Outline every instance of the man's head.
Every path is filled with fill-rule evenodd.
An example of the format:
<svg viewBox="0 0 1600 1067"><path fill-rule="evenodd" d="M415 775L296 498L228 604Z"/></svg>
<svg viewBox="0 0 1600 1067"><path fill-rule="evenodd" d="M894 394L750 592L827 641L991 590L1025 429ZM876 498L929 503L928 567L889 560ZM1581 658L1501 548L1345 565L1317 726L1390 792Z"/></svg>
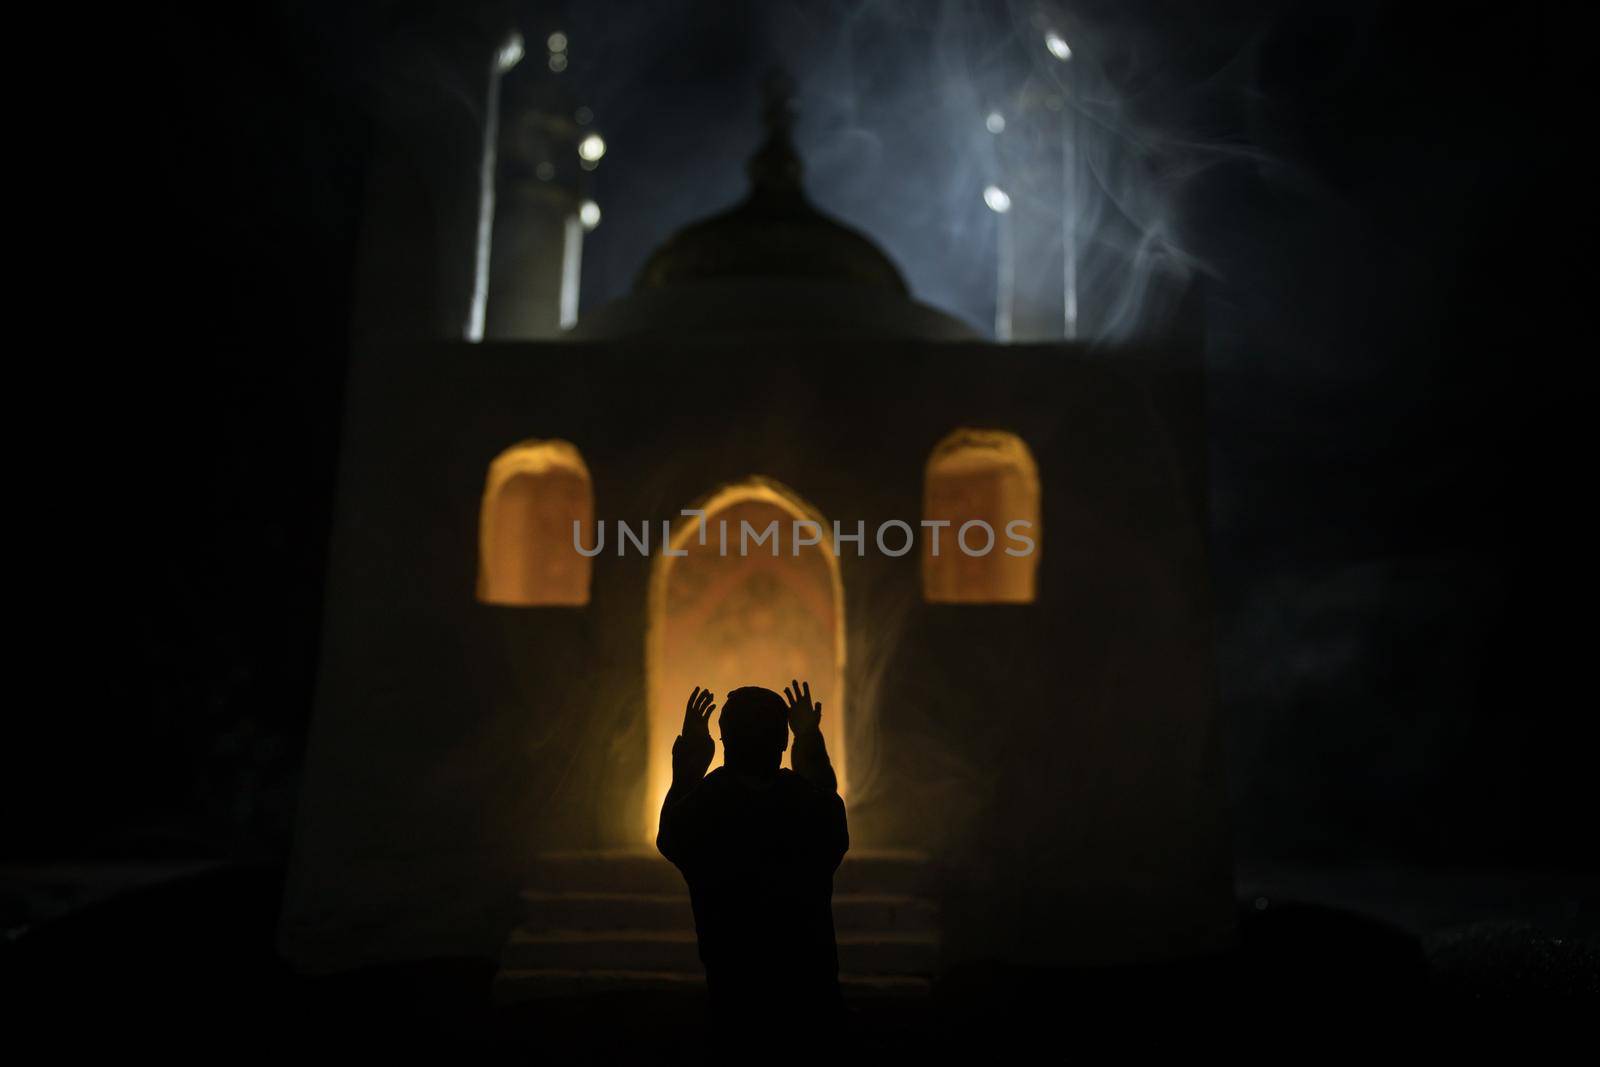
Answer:
<svg viewBox="0 0 1600 1067"><path fill-rule="evenodd" d="M727 695L720 713L719 725L725 752L725 764L736 771L760 773L777 770L788 743L788 710L785 701L776 693L765 688L752 686L735 689Z"/></svg>

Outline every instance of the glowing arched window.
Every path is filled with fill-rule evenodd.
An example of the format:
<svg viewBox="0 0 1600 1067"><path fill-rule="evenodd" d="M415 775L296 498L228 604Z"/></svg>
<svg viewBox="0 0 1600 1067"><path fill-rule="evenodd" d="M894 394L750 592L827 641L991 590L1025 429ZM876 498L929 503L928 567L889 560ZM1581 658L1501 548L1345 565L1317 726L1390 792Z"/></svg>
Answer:
<svg viewBox="0 0 1600 1067"><path fill-rule="evenodd" d="M934 448L926 468L923 506L925 523L946 523L921 530L923 590L925 601L948 603L1024 603L1034 601L1036 574L1041 545L1039 475L1033 458L1024 442L1014 434L998 430L958 429Z"/></svg>
<svg viewBox="0 0 1600 1067"><path fill-rule="evenodd" d="M590 475L577 448L560 440L528 440L507 449L490 464L480 512L480 560L477 595L485 603L524 606L587 604L592 562L574 548L573 522L580 522L584 538L594 538L593 497Z"/></svg>

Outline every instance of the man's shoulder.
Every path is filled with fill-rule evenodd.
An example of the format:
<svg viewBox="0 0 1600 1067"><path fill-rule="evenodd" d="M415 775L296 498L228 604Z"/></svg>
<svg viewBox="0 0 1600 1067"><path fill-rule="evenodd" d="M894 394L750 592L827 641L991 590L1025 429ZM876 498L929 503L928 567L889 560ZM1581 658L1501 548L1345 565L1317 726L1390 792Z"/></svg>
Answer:
<svg viewBox="0 0 1600 1067"><path fill-rule="evenodd" d="M696 786L696 792L708 796L720 795L741 790L741 785L736 775L725 766L718 766L709 772Z"/></svg>
<svg viewBox="0 0 1600 1067"><path fill-rule="evenodd" d="M779 769L775 777L757 784L742 780L725 766L719 766L708 773L697 787L708 792L735 790L742 792L768 792L813 794L823 792L804 777L786 766Z"/></svg>
<svg viewBox="0 0 1600 1067"><path fill-rule="evenodd" d="M780 772L780 787L786 794L805 798L811 802L837 800L837 793L818 784L790 768L783 768Z"/></svg>
<svg viewBox="0 0 1600 1067"><path fill-rule="evenodd" d="M724 765L711 770L696 786L696 792L711 795L732 792L743 794L758 793L775 793L779 795L799 795L813 797L830 797L836 795L820 787L791 768L780 768L774 778L755 785L743 780Z"/></svg>

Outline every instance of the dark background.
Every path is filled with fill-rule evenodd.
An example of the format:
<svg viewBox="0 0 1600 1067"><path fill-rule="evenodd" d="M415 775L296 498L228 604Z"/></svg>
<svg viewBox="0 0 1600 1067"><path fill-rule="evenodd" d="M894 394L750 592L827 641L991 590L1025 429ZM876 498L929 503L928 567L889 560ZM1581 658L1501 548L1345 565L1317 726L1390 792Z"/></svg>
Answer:
<svg viewBox="0 0 1600 1067"><path fill-rule="evenodd" d="M1205 265L1208 295L1213 523L1220 673L1237 849L1244 860L1593 869L1591 699L1577 683L1589 658L1586 548L1577 535L1589 482L1574 470L1581 423L1562 401L1582 391L1592 164L1575 25L1534 6L1488 13L1360 2L1079 5L1136 112L1205 162L1171 203L1174 240ZM63 376L40 411L55 432L32 440L18 494L38 492L43 547L21 560L21 585L42 584L43 599L20 616L31 644L5 764L5 860L278 859L286 853L317 668L319 626L363 188L372 135L367 61L385 32L443 17L429 3L334 6L280 3L155 10L125 33L100 27L94 55L67 80L86 92L33 170L65 176L49 203L65 229L18 208L17 226L45 228L46 246L28 262L58 298L27 309L55 333L46 361ZM734 198L755 125L750 89L769 64L832 55L837 25L864 27L851 62L862 93L892 99L944 77L917 36L944 17L991 18L963 5L679 5L589 5L574 14L573 41L602 40L610 68L588 73L612 153L595 177L607 217L586 248L585 305L622 293L647 250L679 225ZM818 200L881 240L922 297L981 324L992 309L993 248L967 187L985 176L936 130L859 156L831 155L826 99L802 135ZM1019 16L1001 4L992 16L1002 38ZM821 28L796 46L795 22Z"/></svg>

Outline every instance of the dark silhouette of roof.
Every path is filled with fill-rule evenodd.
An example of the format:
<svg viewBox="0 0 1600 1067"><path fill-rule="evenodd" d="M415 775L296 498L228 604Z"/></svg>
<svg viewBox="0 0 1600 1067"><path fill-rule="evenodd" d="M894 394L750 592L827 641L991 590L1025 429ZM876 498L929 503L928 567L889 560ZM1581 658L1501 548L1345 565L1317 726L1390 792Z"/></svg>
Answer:
<svg viewBox="0 0 1600 1067"><path fill-rule="evenodd" d="M908 287L896 266L869 238L820 212L805 194L802 181L803 166L792 141L793 114L789 81L776 75L767 83L764 107L765 140L746 165L752 188L745 200L729 210L682 229L649 257L636 282L635 290L657 289L692 281L733 278L775 278L835 281L910 296Z"/></svg>

